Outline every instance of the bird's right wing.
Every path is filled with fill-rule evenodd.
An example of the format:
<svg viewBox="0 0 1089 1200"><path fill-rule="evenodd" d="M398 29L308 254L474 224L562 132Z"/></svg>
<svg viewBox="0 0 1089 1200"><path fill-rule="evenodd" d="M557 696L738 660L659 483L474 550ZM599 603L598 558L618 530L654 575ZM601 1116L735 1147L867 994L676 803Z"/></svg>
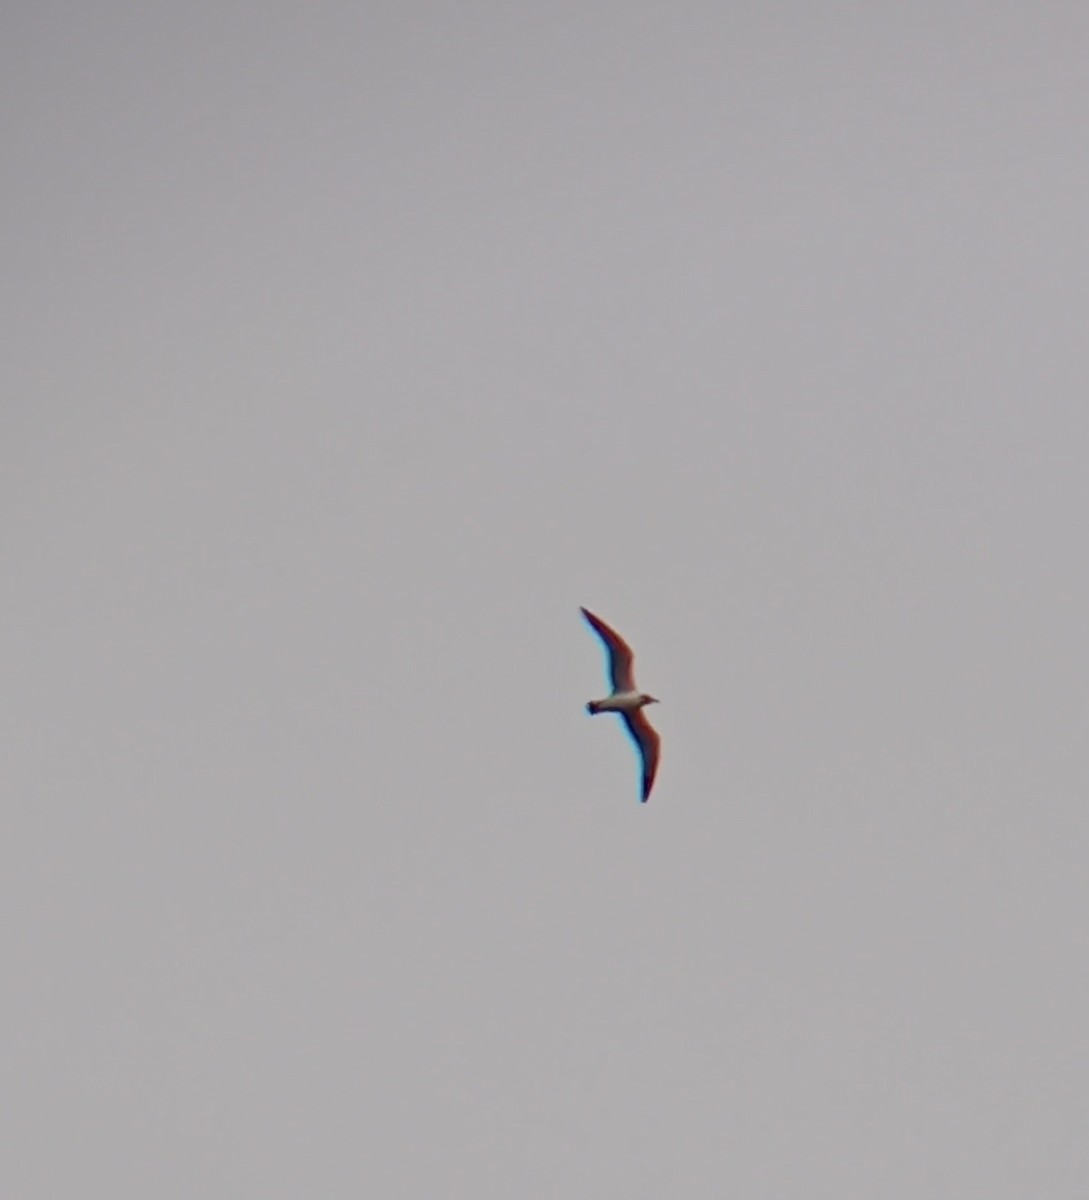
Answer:
<svg viewBox="0 0 1089 1200"><path fill-rule="evenodd" d="M632 713L623 713L623 719L629 732L639 748L642 759L642 775L641 800L645 803L648 799L655 780L660 754L660 737L647 720L644 707Z"/></svg>

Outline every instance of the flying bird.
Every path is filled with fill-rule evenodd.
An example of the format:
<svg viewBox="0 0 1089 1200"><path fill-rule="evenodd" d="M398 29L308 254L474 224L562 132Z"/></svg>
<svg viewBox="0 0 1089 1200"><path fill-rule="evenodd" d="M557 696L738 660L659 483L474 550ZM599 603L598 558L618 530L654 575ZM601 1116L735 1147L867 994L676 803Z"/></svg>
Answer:
<svg viewBox="0 0 1089 1200"><path fill-rule="evenodd" d="M606 623L585 608L580 608L582 615L600 637L607 652L612 691L606 699L588 702L586 707L589 714L615 713L621 716L641 755L642 763L641 801L645 803L649 797L654 781L659 759L660 738L649 722L644 711L645 706L658 702L655 698L639 690L634 680L634 654L627 642Z"/></svg>

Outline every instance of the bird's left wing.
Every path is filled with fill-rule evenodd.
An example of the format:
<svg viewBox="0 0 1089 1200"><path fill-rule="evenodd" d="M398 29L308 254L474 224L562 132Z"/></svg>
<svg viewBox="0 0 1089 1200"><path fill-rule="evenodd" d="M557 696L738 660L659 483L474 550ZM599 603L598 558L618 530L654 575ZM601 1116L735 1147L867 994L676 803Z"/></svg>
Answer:
<svg viewBox="0 0 1089 1200"><path fill-rule="evenodd" d="M582 615L603 641L609 658L609 667L613 690L617 692L629 692L635 690L634 672L634 654L627 642L605 622L585 608L580 608Z"/></svg>

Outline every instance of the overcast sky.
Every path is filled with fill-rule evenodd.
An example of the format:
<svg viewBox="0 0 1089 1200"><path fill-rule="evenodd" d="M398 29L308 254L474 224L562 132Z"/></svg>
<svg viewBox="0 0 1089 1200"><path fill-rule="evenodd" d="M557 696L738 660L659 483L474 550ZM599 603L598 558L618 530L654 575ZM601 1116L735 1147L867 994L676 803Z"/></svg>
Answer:
<svg viewBox="0 0 1089 1200"><path fill-rule="evenodd" d="M0 651L3 659L3 1193L12 1198L522 1200L1007 1200L1080 1198L1089 1184L1089 560L1089 230L1089 12L1083 3L472 3L43 2L10 4L2 23L5 379L0 413ZM600 648L577 614L584 603L631 639L664 749L655 795L640 806L634 753L615 720L582 709L605 689Z"/></svg>

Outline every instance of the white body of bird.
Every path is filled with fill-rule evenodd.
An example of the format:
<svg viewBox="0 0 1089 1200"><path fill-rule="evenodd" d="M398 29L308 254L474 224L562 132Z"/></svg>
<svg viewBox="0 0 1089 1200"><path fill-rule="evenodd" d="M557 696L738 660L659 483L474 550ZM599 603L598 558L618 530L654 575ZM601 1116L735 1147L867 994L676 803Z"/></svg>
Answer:
<svg viewBox="0 0 1089 1200"><path fill-rule="evenodd" d="M655 702L653 698L643 693L633 691L616 693L602 699L589 701L586 709L593 714L604 712L615 712L622 713L635 712L649 703Z"/></svg>

